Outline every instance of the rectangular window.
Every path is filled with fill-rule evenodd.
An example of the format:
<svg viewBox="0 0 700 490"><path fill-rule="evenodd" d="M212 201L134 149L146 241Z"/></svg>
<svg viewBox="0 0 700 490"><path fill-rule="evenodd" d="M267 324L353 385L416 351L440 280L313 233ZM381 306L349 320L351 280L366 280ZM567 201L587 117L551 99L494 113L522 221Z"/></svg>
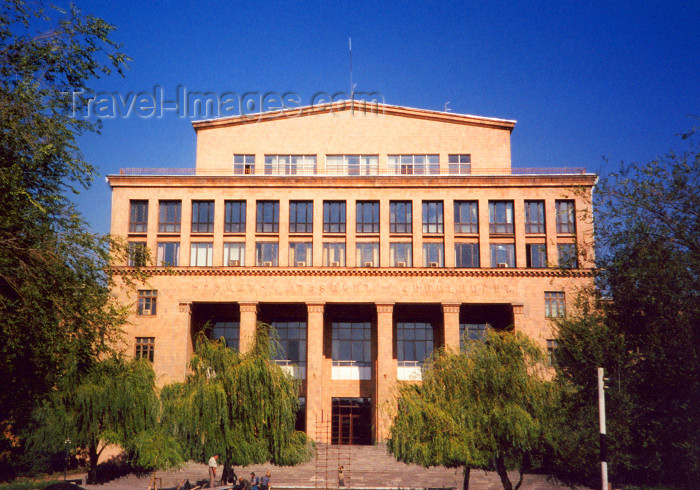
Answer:
<svg viewBox="0 0 700 490"><path fill-rule="evenodd" d="M305 321L292 321L284 322L271 322L271 325L275 330L277 334L279 347L274 358L277 361L285 361L277 363L283 365L287 365L291 363L301 367L306 367L306 345L307 327Z"/></svg>
<svg viewBox="0 0 700 490"><path fill-rule="evenodd" d="M289 216L290 214L289 233L313 233L313 201L290 201L290 209Z"/></svg>
<svg viewBox="0 0 700 490"><path fill-rule="evenodd" d="M527 264L527 268L547 268L547 261L546 244L526 244Z"/></svg>
<svg viewBox="0 0 700 490"><path fill-rule="evenodd" d="M558 256L558 265L560 268L573 269L578 268L578 257L577 248L576 244L571 243L571 244L557 244Z"/></svg>
<svg viewBox="0 0 700 490"><path fill-rule="evenodd" d="M151 362L155 361L154 360L154 351L155 337L136 337L135 356L138 359L146 359Z"/></svg>
<svg viewBox="0 0 700 490"><path fill-rule="evenodd" d="M316 155L265 155L265 160L264 173L270 175L312 175L316 173Z"/></svg>
<svg viewBox="0 0 700 490"><path fill-rule="evenodd" d="M129 233L147 233L148 211L148 200L130 200L130 212Z"/></svg>
<svg viewBox="0 0 700 490"><path fill-rule="evenodd" d="M454 206L454 213L455 233L474 234L478 233L478 201L455 201Z"/></svg>
<svg viewBox="0 0 700 490"><path fill-rule="evenodd" d="M379 242L360 242L356 244L356 267L379 267Z"/></svg>
<svg viewBox="0 0 700 490"><path fill-rule="evenodd" d="M460 323L460 349L462 349L466 346L467 342L474 341L482 342L486 339L488 330L491 328L489 324L485 323L479 324L474 324Z"/></svg>
<svg viewBox="0 0 700 490"><path fill-rule="evenodd" d="M444 233L443 222L443 201L423 201L422 205L423 217L422 215L423 229L423 233Z"/></svg>
<svg viewBox="0 0 700 490"><path fill-rule="evenodd" d="M439 174L439 155L431 154L433 155L388 155L388 170L390 174L401 175L435 175Z"/></svg>
<svg viewBox="0 0 700 490"><path fill-rule="evenodd" d="M191 243L191 255L190 264L191 266L210 267L213 265L213 243Z"/></svg>
<svg viewBox="0 0 700 490"><path fill-rule="evenodd" d="M547 349L547 366L554 366L556 362L556 352L558 348L558 341L555 339L546 339Z"/></svg>
<svg viewBox="0 0 700 490"><path fill-rule="evenodd" d="M179 242L158 242L157 259L157 264L163 266L179 266L180 245Z"/></svg>
<svg viewBox="0 0 700 490"><path fill-rule="evenodd" d="M212 326L210 334L210 340L218 340L223 339L225 346L234 350L239 350L240 328L240 323L237 321L215 321Z"/></svg>
<svg viewBox="0 0 700 490"><path fill-rule="evenodd" d="M164 233L180 233L181 211L181 201L177 200L159 201L159 232Z"/></svg>
<svg viewBox="0 0 700 490"><path fill-rule="evenodd" d="M379 201L358 201L356 204L356 233L379 233L379 228L380 224L379 219Z"/></svg>
<svg viewBox="0 0 700 490"><path fill-rule="evenodd" d="M392 201L390 204L390 233L412 233L412 201Z"/></svg>
<svg viewBox="0 0 700 490"><path fill-rule="evenodd" d="M515 267L515 244L490 244L491 268L501 268L505 267L510 268Z"/></svg>
<svg viewBox="0 0 700 490"><path fill-rule="evenodd" d="M331 175L378 175L378 155L326 155L326 172Z"/></svg>
<svg viewBox="0 0 700 490"><path fill-rule="evenodd" d="M214 229L214 201L192 201L192 227L191 231L194 233L213 233Z"/></svg>
<svg viewBox="0 0 700 490"><path fill-rule="evenodd" d="M426 359L432 354L434 347L434 333L432 324L427 322L397 322L396 327L397 340L396 341L398 366L422 365Z"/></svg>
<svg viewBox="0 0 700 490"><path fill-rule="evenodd" d="M334 365L349 365L363 367L371 367L371 332L372 330L370 322L332 322L332 360Z"/></svg>
<svg viewBox="0 0 700 490"><path fill-rule="evenodd" d="M530 234L545 234L545 224L544 201L525 201L525 233Z"/></svg>
<svg viewBox="0 0 700 490"><path fill-rule="evenodd" d="M255 164L255 155L234 155L234 174L240 175L243 174L247 175L254 174Z"/></svg>
<svg viewBox="0 0 700 490"><path fill-rule="evenodd" d="M489 222L490 226L489 230L491 234L514 234L513 207L513 201L489 201Z"/></svg>
<svg viewBox="0 0 700 490"><path fill-rule="evenodd" d="M245 266L245 242L224 242L224 250L223 265L232 267L235 266Z"/></svg>
<svg viewBox="0 0 700 490"><path fill-rule="evenodd" d="M444 267L444 245L442 242L438 243L423 243L423 267Z"/></svg>
<svg viewBox="0 0 700 490"><path fill-rule="evenodd" d="M390 243L390 262L392 267L412 267L412 243L408 242L396 242L394 243Z"/></svg>
<svg viewBox="0 0 700 490"><path fill-rule="evenodd" d="M278 242L258 242L256 245L256 266L274 267L278 266Z"/></svg>
<svg viewBox="0 0 700 490"><path fill-rule="evenodd" d="M550 318L556 318L565 316L565 292L545 292L545 317Z"/></svg>
<svg viewBox="0 0 700 490"><path fill-rule="evenodd" d="M147 245L146 242L128 242L128 266L135 267L145 267L148 255Z"/></svg>
<svg viewBox="0 0 700 490"><path fill-rule="evenodd" d="M479 254L479 243L455 243L455 267L460 268L476 268L480 267Z"/></svg>
<svg viewBox="0 0 700 490"><path fill-rule="evenodd" d="M453 175L456 174L471 174L471 154L452 154L448 156L449 173Z"/></svg>
<svg viewBox="0 0 700 490"><path fill-rule="evenodd" d="M346 201L324 201L324 230L323 228L324 233L345 233L346 229Z"/></svg>
<svg viewBox="0 0 700 490"><path fill-rule="evenodd" d="M157 290L139 290L138 293L137 314L145 316L152 315L156 315L156 308Z"/></svg>
<svg viewBox="0 0 700 490"><path fill-rule="evenodd" d="M256 232L261 233L278 233L279 229L279 201L257 201L257 207Z"/></svg>
<svg viewBox="0 0 700 490"><path fill-rule="evenodd" d="M323 265L327 267L344 267L346 263L346 252L345 243L337 243L327 242L323 244Z"/></svg>
<svg viewBox="0 0 700 490"><path fill-rule="evenodd" d="M312 256L312 242L289 242L289 266L296 267L309 267L313 265Z"/></svg>
<svg viewBox="0 0 700 490"><path fill-rule="evenodd" d="M225 216L224 233L245 233L246 229L246 201L225 201Z"/></svg>
<svg viewBox="0 0 700 490"><path fill-rule="evenodd" d="M575 203L571 200L557 200L555 204L556 206L556 229L558 234L571 234L575 233Z"/></svg>

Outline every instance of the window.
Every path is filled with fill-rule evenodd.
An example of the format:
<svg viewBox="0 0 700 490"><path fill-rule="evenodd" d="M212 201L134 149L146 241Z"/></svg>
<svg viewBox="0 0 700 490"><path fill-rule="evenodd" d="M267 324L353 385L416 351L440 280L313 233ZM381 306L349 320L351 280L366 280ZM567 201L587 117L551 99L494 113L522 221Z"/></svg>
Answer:
<svg viewBox="0 0 700 490"><path fill-rule="evenodd" d="M399 366L410 365L422 365L426 359L431 355L434 347L434 334L432 324L427 322L397 322L396 326L397 340L397 358Z"/></svg>
<svg viewBox="0 0 700 490"><path fill-rule="evenodd" d="M363 367L370 367L371 363L371 322L332 322L332 358L334 365L341 365L348 364Z"/></svg>
<svg viewBox="0 0 700 490"><path fill-rule="evenodd" d="M388 155L388 169L389 173L399 175L424 175L428 174L435 175L439 174L439 155Z"/></svg>
<svg viewBox="0 0 700 490"><path fill-rule="evenodd" d="M558 256L558 264L560 268L574 269L578 267L578 255L577 248L576 244L571 243L571 244L557 244Z"/></svg>
<svg viewBox="0 0 700 490"><path fill-rule="evenodd" d="M289 322L271 322L271 326L275 329L278 337L279 349L275 356L275 361L287 361L278 363L284 365L290 363L296 364L297 366L306 367L306 335L307 331L306 322L302 321L291 321Z"/></svg>
<svg viewBox="0 0 700 490"><path fill-rule="evenodd" d="M192 227L191 231L194 233L213 233L214 229L214 201L192 201Z"/></svg>
<svg viewBox="0 0 700 490"><path fill-rule="evenodd" d="M290 216L289 233L313 233L313 201L290 201L290 210L289 214Z"/></svg>
<svg viewBox="0 0 700 490"><path fill-rule="evenodd" d="M138 293L137 314L145 316L150 315L156 315L156 306L157 290L139 290Z"/></svg>
<svg viewBox="0 0 700 490"><path fill-rule="evenodd" d="M172 201L159 201L159 232L164 233L180 233L181 211L181 201L170 200Z"/></svg>
<svg viewBox="0 0 700 490"><path fill-rule="evenodd" d="M574 201L568 200L559 200L555 202L556 208L556 229L558 234L571 234L575 233L575 205Z"/></svg>
<svg viewBox="0 0 700 490"><path fill-rule="evenodd" d="M264 173L274 175L311 175L316 173L316 155L265 155L265 160Z"/></svg>
<svg viewBox="0 0 700 490"><path fill-rule="evenodd" d="M323 244L323 265L327 267L344 267L346 263L346 256L345 243L337 243L327 242Z"/></svg>
<svg viewBox="0 0 700 490"><path fill-rule="evenodd" d="M278 242L258 242L256 245L256 266L278 266Z"/></svg>
<svg viewBox="0 0 700 490"><path fill-rule="evenodd" d="M390 243L390 262L392 267L412 267L412 243L408 242L397 242L395 243Z"/></svg>
<svg viewBox="0 0 700 490"><path fill-rule="evenodd" d="M326 155L326 173L333 175L378 175L378 155Z"/></svg>
<svg viewBox="0 0 700 490"><path fill-rule="evenodd" d="M442 242L438 243L423 243L423 267L444 267L444 246Z"/></svg>
<svg viewBox="0 0 700 490"><path fill-rule="evenodd" d="M490 226L489 231L493 234L510 234L514 233L513 218L513 201L489 201L489 220Z"/></svg>
<svg viewBox="0 0 700 490"><path fill-rule="evenodd" d="M148 209L148 200L130 200L130 215L129 232L134 233L147 233Z"/></svg>
<svg viewBox="0 0 700 490"><path fill-rule="evenodd" d="M558 341L555 339L546 339L547 349L547 366L554 366L556 362L556 352L558 348Z"/></svg>
<svg viewBox="0 0 700 490"><path fill-rule="evenodd" d="M245 266L245 242L224 242L224 247L223 266Z"/></svg>
<svg viewBox="0 0 700 490"><path fill-rule="evenodd" d="M361 242L356 244L356 267L379 267L379 242Z"/></svg>
<svg viewBox="0 0 700 490"><path fill-rule="evenodd" d="M412 233L412 201L392 201L390 204L390 233Z"/></svg>
<svg viewBox="0 0 700 490"><path fill-rule="evenodd" d="M525 201L525 232L528 234L545 234L545 228L544 201Z"/></svg>
<svg viewBox="0 0 700 490"><path fill-rule="evenodd" d="M279 229L279 201L257 201L257 216L256 231L260 233L278 233Z"/></svg>
<svg viewBox="0 0 700 490"><path fill-rule="evenodd" d="M467 342L472 341L483 341L486 339L487 333L491 327L488 323L470 324L460 323L460 349L464 348Z"/></svg>
<svg viewBox="0 0 700 490"><path fill-rule="evenodd" d="M234 174L254 174L255 164L255 155L234 155Z"/></svg>
<svg viewBox="0 0 700 490"><path fill-rule="evenodd" d="M379 201L358 201L356 204L356 233L379 233Z"/></svg>
<svg viewBox="0 0 700 490"><path fill-rule="evenodd" d="M128 266L135 267L142 267L146 266L146 262L148 255L147 245L146 242L128 242Z"/></svg>
<svg viewBox="0 0 700 490"><path fill-rule="evenodd" d="M229 233L245 233L246 223L246 201L225 201L225 217L224 232Z"/></svg>
<svg viewBox="0 0 700 490"><path fill-rule="evenodd" d="M324 201L324 233L345 233L346 229L346 205L345 201Z"/></svg>
<svg viewBox="0 0 700 490"><path fill-rule="evenodd" d="M235 350L239 350L240 329L240 325L238 321L217 321L213 323L210 335L210 340L218 340L223 338L227 347Z"/></svg>
<svg viewBox="0 0 700 490"><path fill-rule="evenodd" d="M157 264L164 266L179 266L180 245L179 242L158 242L157 259Z"/></svg>
<svg viewBox="0 0 700 490"><path fill-rule="evenodd" d="M191 266L210 267L213 265L213 243L191 243L191 255L190 264Z"/></svg>
<svg viewBox="0 0 700 490"><path fill-rule="evenodd" d="M136 337L135 356L138 359L146 359L151 362L155 361L154 360L154 351L155 337Z"/></svg>
<svg viewBox="0 0 700 490"><path fill-rule="evenodd" d="M422 218L423 222L423 233L443 233L443 201L423 201L422 208L423 214Z"/></svg>
<svg viewBox="0 0 700 490"><path fill-rule="evenodd" d="M448 156L449 174L471 174L471 154L452 154Z"/></svg>
<svg viewBox="0 0 700 490"><path fill-rule="evenodd" d="M550 318L556 318L565 316L565 292L545 292L545 317Z"/></svg>
<svg viewBox="0 0 700 490"><path fill-rule="evenodd" d="M455 243L455 267L460 268L476 268L480 267L479 254L479 243Z"/></svg>
<svg viewBox="0 0 700 490"><path fill-rule="evenodd" d="M313 265L312 258L312 242L289 242L289 265L291 266L304 267Z"/></svg>
<svg viewBox="0 0 700 490"><path fill-rule="evenodd" d="M455 201L454 206L454 213L455 233L461 233L478 234L478 201Z"/></svg>
<svg viewBox="0 0 700 490"><path fill-rule="evenodd" d="M547 261L546 244L526 244L526 251L527 255L526 259L528 268L547 268Z"/></svg>
<svg viewBox="0 0 700 490"><path fill-rule="evenodd" d="M515 267L515 244L490 244L491 268L502 267L506 267L510 268Z"/></svg>

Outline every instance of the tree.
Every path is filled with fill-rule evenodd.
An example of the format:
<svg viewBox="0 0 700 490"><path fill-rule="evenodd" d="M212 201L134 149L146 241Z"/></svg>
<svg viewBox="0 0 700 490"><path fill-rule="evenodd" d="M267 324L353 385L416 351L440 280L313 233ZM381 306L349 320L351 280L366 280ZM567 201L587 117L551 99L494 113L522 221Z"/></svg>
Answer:
<svg viewBox="0 0 700 490"><path fill-rule="evenodd" d="M178 440L183 441L185 457L201 461L214 454L221 454L224 464L246 465L268 461L280 465L293 465L310 459L312 448L304 433L295 431L296 412L298 408L298 381L284 371L271 360L270 326L259 322L251 351L242 355L226 347L224 340L209 341L202 332L196 340L196 351L190 364L191 372L184 383L176 383L163 388L161 396L164 408L163 423Z"/></svg>
<svg viewBox="0 0 700 490"><path fill-rule="evenodd" d="M550 438L550 428L556 402L556 394L551 383L544 379L543 352L523 334L518 332L490 332L484 341L471 341L462 352L457 354L446 351L438 351L425 368L422 385L406 384L399 387L396 413L390 431L388 450L400 461L419 464L426 467L437 465L464 468L464 489L468 489L470 468L490 469L495 467L505 490L514 489L506 471L517 467L521 476L515 486L517 490L522 483L524 471L531 467L535 457L544 450Z"/></svg>
<svg viewBox="0 0 700 490"><path fill-rule="evenodd" d="M74 7L65 12L43 7L41 2L10 0L0 6L0 195L4 204L0 219L0 339L0 387L0 455L21 449L21 441L17 437L27 425L32 406L45 397L70 367L77 364L79 370L88 370L99 356L105 354L125 317L125 311L110 295L111 276L109 264L111 240L91 233L67 195L88 186L96 171L78 151L76 136L98 128L91 121L71 117L74 102L78 110L85 104L88 91L73 99L71 91L83 89L90 79L114 70L121 73L126 58L109 38L115 28L96 17L84 15ZM48 17L57 14L58 22Z"/></svg>
<svg viewBox="0 0 700 490"><path fill-rule="evenodd" d="M137 461L141 467L151 470L152 474L150 488L157 490L156 481L157 481L156 474L158 470L168 470L180 468L184 462L182 455L182 450L177 439L170 434L160 425L153 429L143 433L138 436L136 442L136 451L138 455Z"/></svg>
<svg viewBox="0 0 700 490"><path fill-rule="evenodd" d="M155 386L155 374L149 361L140 359L125 361L115 356L94 364L86 374L70 373L42 405L34 413L35 426L30 437L31 446L35 449L60 450L66 439L70 439L75 446L87 448L89 455L89 481L96 482L96 469L99 456L107 444L117 444L129 451L133 451L137 446L137 438L145 432L153 430L157 420L159 404Z"/></svg>

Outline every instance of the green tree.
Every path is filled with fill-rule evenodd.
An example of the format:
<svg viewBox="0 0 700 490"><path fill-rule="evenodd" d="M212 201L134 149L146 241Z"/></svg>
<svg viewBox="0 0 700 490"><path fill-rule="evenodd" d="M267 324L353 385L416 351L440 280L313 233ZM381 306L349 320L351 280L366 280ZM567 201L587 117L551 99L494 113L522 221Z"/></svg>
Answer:
<svg viewBox="0 0 700 490"><path fill-rule="evenodd" d="M268 461L278 465L293 465L310 459L313 448L303 432L295 432L299 387L298 381L284 371L271 360L270 326L259 322L251 351L242 355L226 347L224 340L209 341L202 333L197 338L196 351L190 363L191 372L184 383L177 383L164 387L161 394L164 409L163 424L183 443L185 457L202 461L214 454L221 454L224 464L246 465Z"/></svg>
<svg viewBox="0 0 700 490"><path fill-rule="evenodd" d="M460 354L440 351L430 360L425 370L422 385L407 384L401 385L398 392L397 409L390 431L388 446L390 452L400 461L419 464L425 467L439 465L464 469L464 489L468 489L470 468L489 469L495 468L506 490L514 489L506 471L517 468L521 475L515 486L516 490L522 485L523 473L534 465L536 456L542 453L551 439L549 430L555 410L557 399L553 384L544 379L543 352L523 334L518 332L490 332L486 340L470 342Z"/></svg>
<svg viewBox="0 0 700 490"><path fill-rule="evenodd" d="M160 470L168 470L180 468L184 462L182 455L182 450L178 440L166 431L161 424L151 430L141 433L137 438L135 443L138 463L142 467L152 471L151 483L150 488L156 489L156 473Z"/></svg>

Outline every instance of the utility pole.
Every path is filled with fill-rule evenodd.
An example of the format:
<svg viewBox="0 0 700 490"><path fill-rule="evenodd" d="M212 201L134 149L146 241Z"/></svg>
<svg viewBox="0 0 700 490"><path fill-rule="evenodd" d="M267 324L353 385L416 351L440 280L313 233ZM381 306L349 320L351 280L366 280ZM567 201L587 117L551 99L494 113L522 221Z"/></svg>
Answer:
<svg viewBox="0 0 700 490"><path fill-rule="evenodd" d="M605 407L605 396L604 392L605 388L604 382L605 380L603 367L597 368L598 386L599 415L600 427L600 450L601 468L602 490L608 490L607 452L606 420Z"/></svg>

